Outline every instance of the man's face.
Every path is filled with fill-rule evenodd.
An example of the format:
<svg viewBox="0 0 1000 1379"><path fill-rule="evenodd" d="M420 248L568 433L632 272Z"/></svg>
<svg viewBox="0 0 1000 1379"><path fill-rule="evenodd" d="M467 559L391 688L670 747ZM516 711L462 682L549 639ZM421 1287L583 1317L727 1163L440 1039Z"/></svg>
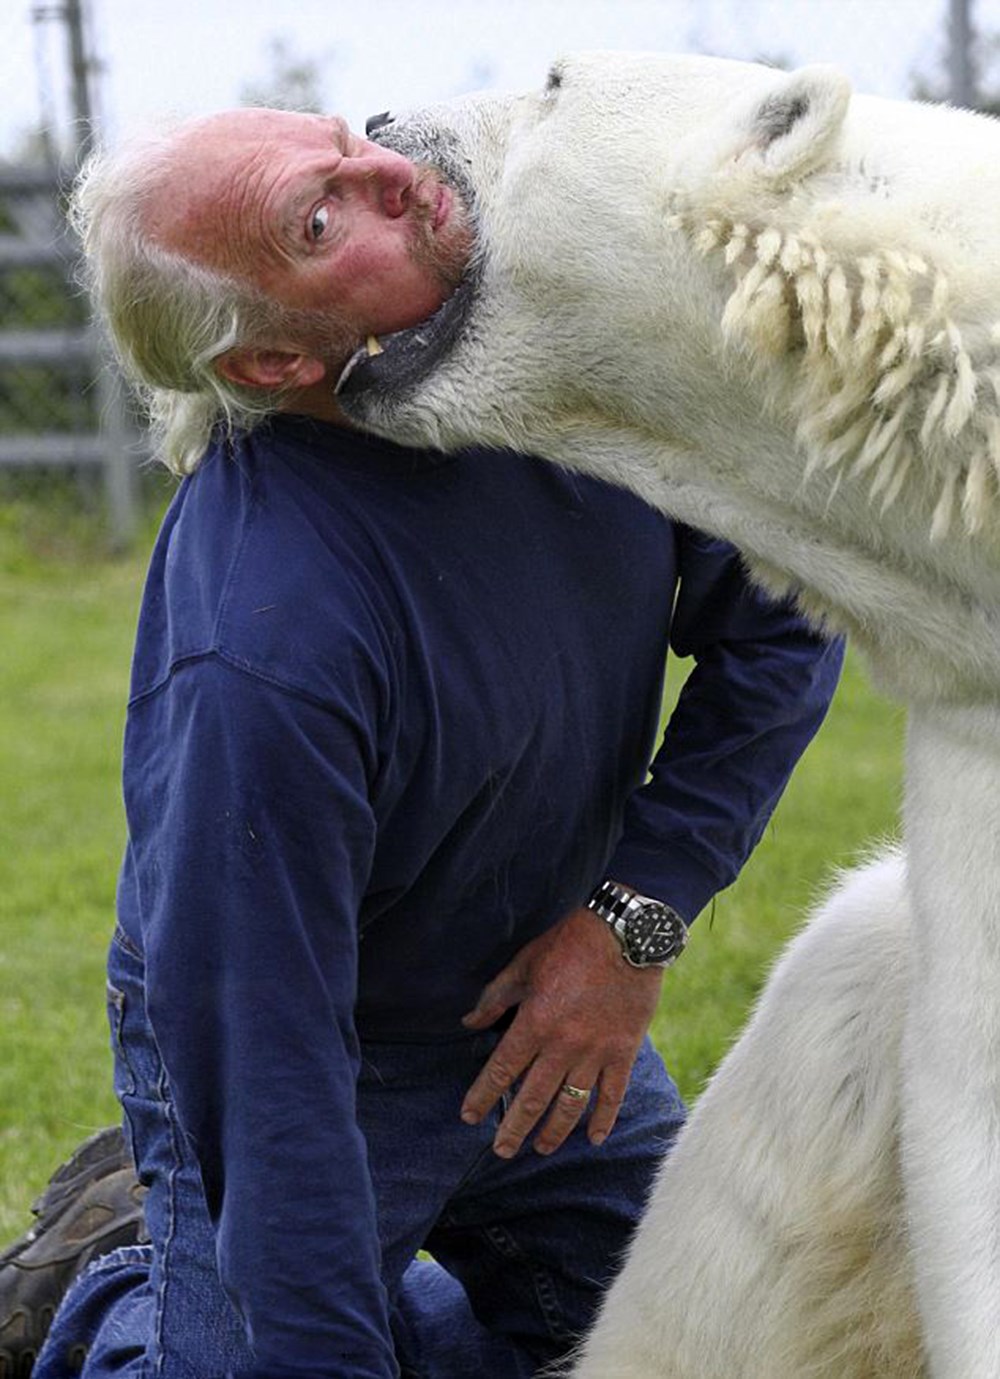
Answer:
<svg viewBox="0 0 1000 1379"><path fill-rule="evenodd" d="M325 311L344 324L354 340L415 325L432 313L454 289L467 263L472 243L464 205L436 173L351 133L342 119L249 108L209 118L181 137L177 168L150 210L149 228L157 242L207 266L249 282L275 300L293 309Z"/></svg>

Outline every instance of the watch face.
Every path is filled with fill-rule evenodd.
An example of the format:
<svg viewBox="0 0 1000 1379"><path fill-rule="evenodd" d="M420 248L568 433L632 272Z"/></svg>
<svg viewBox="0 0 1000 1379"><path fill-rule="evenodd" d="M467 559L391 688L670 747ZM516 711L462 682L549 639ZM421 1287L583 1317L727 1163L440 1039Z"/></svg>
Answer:
<svg viewBox="0 0 1000 1379"><path fill-rule="evenodd" d="M643 965L661 963L675 956L681 946L681 936L678 932L678 923L670 912L658 905L646 905L626 919L626 949L629 959L634 963Z"/></svg>

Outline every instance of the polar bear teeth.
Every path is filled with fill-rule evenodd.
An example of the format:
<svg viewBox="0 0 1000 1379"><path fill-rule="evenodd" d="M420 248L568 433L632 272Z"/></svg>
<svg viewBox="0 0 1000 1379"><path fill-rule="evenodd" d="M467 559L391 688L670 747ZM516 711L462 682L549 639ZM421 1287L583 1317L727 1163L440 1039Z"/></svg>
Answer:
<svg viewBox="0 0 1000 1379"><path fill-rule="evenodd" d="M384 349L376 336L370 333L366 339L366 349L369 357L373 357L378 355L384 353Z"/></svg>

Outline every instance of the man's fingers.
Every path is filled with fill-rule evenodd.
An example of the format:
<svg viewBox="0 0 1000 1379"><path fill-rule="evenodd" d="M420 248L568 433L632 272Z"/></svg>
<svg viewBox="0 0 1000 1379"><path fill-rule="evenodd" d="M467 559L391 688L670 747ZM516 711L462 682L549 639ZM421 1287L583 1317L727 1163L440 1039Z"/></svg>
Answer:
<svg viewBox="0 0 1000 1379"><path fill-rule="evenodd" d="M568 1075L560 1082L554 1082L554 1073L535 1064L499 1127L494 1143L494 1151L502 1158L514 1157L547 1110L545 1123L534 1142L535 1151L544 1154L552 1153L562 1145L585 1115L589 1115L588 1137L594 1145L602 1144L613 1128L628 1086L631 1066L609 1065L598 1074L590 1070L581 1070Z"/></svg>
<svg viewBox="0 0 1000 1379"><path fill-rule="evenodd" d="M573 1074L561 1084L552 1103L552 1108L533 1146L537 1152L544 1154L552 1153L562 1145L592 1105L593 1092L597 1077L594 1073L581 1071Z"/></svg>
<svg viewBox="0 0 1000 1379"><path fill-rule="evenodd" d="M588 1112L589 1095L597 1084L591 1139L600 1144L615 1123L635 1054L656 1007L663 973L627 968L612 934L583 907L529 942L484 990L476 1007L465 1019L466 1028L483 1028L512 1006L519 1006L514 1019L464 1100L461 1114L468 1124L479 1124L516 1082L519 1088L498 1129L493 1147L504 1158L516 1154L528 1136L538 1132L537 1147L544 1154L558 1147Z"/></svg>
<svg viewBox="0 0 1000 1379"><path fill-rule="evenodd" d="M564 1076L556 1064L544 1064L539 1061L535 1063L525 1078L498 1130L494 1142L494 1151L502 1158L513 1157L547 1112L548 1119L536 1146L543 1153L550 1152L561 1144L587 1110L590 1090L597 1074L580 1070L571 1078Z"/></svg>
<svg viewBox="0 0 1000 1379"><path fill-rule="evenodd" d="M525 993L524 984L517 969L512 965L503 971L483 989L474 1008L462 1018L462 1023L466 1028L481 1029L487 1028L509 1009L523 1000Z"/></svg>
<svg viewBox="0 0 1000 1379"><path fill-rule="evenodd" d="M613 1128L626 1093L631 1073L631 1064L625 1066L609 1064L602 1070L597 1095L593 1098L588 1127L588 1138L594 1146L603 1143Z"/></svg>
<svg viewBox="0 0 1000 1379"><path fill-rule="evenodd" d="M522 1074L531 1061L532 1053L518 1044L512 1028L504 1037L494 1050L467 1093L461 1109L461 1119L469 1124L477 1124L485 1117Z"/></svg>
<svg viewBox="0 0 1000 1379"><path fill-rule="evenodd" d="M487 1000L485 992L480 998L475 1007L462 1018L462 1023L466 1028L475 1029L487 1029L498 1020L509 1006L497 1000Z"/></svg>

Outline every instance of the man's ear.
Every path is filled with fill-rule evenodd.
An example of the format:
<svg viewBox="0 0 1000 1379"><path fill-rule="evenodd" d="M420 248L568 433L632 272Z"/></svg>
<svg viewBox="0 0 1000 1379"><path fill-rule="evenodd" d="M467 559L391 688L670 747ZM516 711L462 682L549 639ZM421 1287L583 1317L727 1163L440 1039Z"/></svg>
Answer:
<svg viewBox="0 0 1000 1379"><path fill-rule="evenodd" d="M741 170L757 175L772 186L794 182L820 165L827 159L842 128L851 96L851 86L846 76L831 66L809 66L777 79L773 89L763 97L759 96L737 115L738 127L733 160Z"/></svg>
<svg viewBox="0 0 1000 1379"><path fill-rule="evenodd" d="M236 347L220 355L215 362L216 371L229 381L244 386L269 391L307 388L321 381L326 373L325 365L319 358L305 353L288 350L273 350Z"/></svg>

